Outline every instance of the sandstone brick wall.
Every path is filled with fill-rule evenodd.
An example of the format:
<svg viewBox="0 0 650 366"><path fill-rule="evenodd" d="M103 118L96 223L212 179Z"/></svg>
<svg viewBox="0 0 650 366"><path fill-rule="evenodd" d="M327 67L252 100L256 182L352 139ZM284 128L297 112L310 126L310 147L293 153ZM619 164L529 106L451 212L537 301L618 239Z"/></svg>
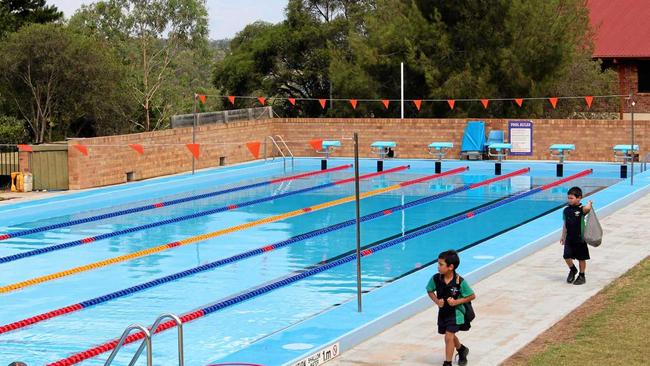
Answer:
<svg viewBox="0 0 650 366"><path fill-rule="evenodd" d="M447 157L458 158L463 134L467 119L273 119L272 120L250 121L202 126L197 129L196 143L201 144L201 156L196 165L196 169L218 166L220 157L225 157L225 163L230 164L248 161L253 158L244 144L249 141L264 141L265 136L282 135L296 156L318 156L307 143L311 139L317 138L342 140L343 148L337 151L333 156L353 156L353 145L351 139L353 132L358 132L360 139L360 153L362 157L371 157L369 145L375 140L390 140L398 142L397 157L406 158L429 158L426 147L433 141L451 141L456 145ZM128 135L104 137L71 141L69 144L81 143L89 147L90 156L84 156L73 147L69 148L69 174L70 190L101 186L126 182L126 173L132 171L136 180L189 171L192 166L191 155L184 144L191 143L191 128L177 129ZM548 148L552 143L574 143L577 151L568 160L601 161L612 161L612 146L618 144L628 144L630 140L630 122L618 120L533 120L534 155L523 159L550 160ZM643 155L650 149L650 121L636 121L636 143L640 145ZM485 120L487 130L496 129L507 131L507 119ZM141 156L127 146L132 143L145 145L145 154Z"/></svg>
<svg viewBox="0 0 650 366"><path fill-rule="evenodd" d="M70 140L69 145L80 143L89 147L89 156L85 156L75 148L69 147L68 165L70 189L80 189L127 182L126 172L133 172L135 180L143 179L189 171L192 169L192 155L185 145L192 142L191 128L180 128L153 132L75 140ZM196 143L200 144L200 158L196 162L196 169L219 166L221 157L225 157L226 165L250 160L251 156L246 147L245 142L255 140L263 141L264 137L271 134L272 120L262 120L199 126L196 132ZM145 154L140 155L130 148L128 144L144 144Z"/></svg>
<svg viewBox="0 0 650 366"><path fill-rule="evenodd" d="M315 138L334 139L350 138L355 131L359 133L360 143L360 156L371 157L369 145L374 141L381 140L397 141L397 156L404 158L428 158L427 146L433 141L448 141L454 143L454 149L447 155L452 158L458 158L463 134L467 119L349 119L276 119L274 123L274 131L285 138L296 155L309 156L317 156L305 141ZM510 159L525 159L546 160L550 159L548 147L555 143L572 143L576 145L576 152L568 160L601 161L612 161L612 146L619 144L630 144L630 121L614 120L533 120L533 157L510 157ZM650 147L650 121L635 121L635 143L640 145L642 152L646 152ZM491 119L486 121L486 132L493 129L505 131L507 140L508 119ZM351 156L353 152L352 141L342 141L343 147L332 156Z"/></svg>

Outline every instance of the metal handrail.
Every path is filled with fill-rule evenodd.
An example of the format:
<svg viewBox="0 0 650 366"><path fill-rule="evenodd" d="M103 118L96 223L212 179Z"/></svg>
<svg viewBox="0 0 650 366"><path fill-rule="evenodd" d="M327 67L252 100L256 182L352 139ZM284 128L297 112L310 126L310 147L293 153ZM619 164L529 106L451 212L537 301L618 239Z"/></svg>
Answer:
<svg viewBox="0 0 650 366"><path fill-rule="evenodd" d="M176 323L178 331L178 346L179 366L184 366L184 361L183 338L183 329L182 322L179 317L173 314L169 313L164 313L157 318L151 327L150 330L152 334L155 334L156 330L162 321L167 318L172 319ZM142 352L145 345L143 342L140 346L131 362L128 366L133 366L139 357Z"/></svg>
<svg viewBox="0 0 650 366"><path fill-rule="evenodd" d="M151 334L149 330L145 327L141 325L137 324L133 324L127 327L120 338L118 343L111 353L104 366L110 365L123 345L126 339L132 331L137 329L141 331L145 334L145 338L142 343L140 348L146 345L147 349L147 366L152 366L152 355ZM134 357L131 361L130 365L133 365L138 358L134 356ZM139 354L136 355L139 357Z"/></svg>
<svg viewBox="0 0 650 366"><path fill-rule="evenodd" d="M285 141L282 137L281 135L276 135L275 138L276 136L279 140L287 150L289 155L291 156L291 160L292 170L294 169L294 155L291 150L288 146Z"/></svg>
<svg viewBox="0 0 650 366"><path fill-rule="evenodd" d="M273 137L274 136L268 136L265 138L264 145L264 156L265 162L267 159L267 140L269 140L270 139L275 147L276 147L283 158L287 158L286 157ZM271 159L274 160L275 158L275 156L271 156Z"/></svg>
<svg viewBox="0 0 650 366"><path fill-rule="evenodd" d="M648 152L645 157L643 163L642 161L641 171L644 172L647 168L647 163L650 162L650 152Z"/></svg>
<svg viewBox="0 0 650 366"><path fill-rule="evenodd" d="M264 159L266 162L267 158L267 140L271 140L271 141L283 158L283 163L284 171L286 174L286 158L287 158L283 151L280 147L276 141L273 136L267 136L264 141ZM272 156L272 160L274 160L276 156Z"/></svg>

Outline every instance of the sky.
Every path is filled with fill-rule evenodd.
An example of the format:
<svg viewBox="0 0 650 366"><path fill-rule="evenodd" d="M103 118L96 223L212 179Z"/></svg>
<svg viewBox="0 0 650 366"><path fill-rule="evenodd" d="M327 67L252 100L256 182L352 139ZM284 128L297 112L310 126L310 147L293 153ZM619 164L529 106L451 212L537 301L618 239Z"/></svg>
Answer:
<svg viewBox="0 0 650 366"><path fill-rule="evenodd" d="M284 20L284 10L289 0L206 0L209 14L209 20L210 38L214 40L227 38L231 38L248 24L260 20L276 23ZM69 18L83 4L89 4L97 1L95 0L47 0L47 5L55 5L59 10L63 11L66 18Z"/></svg>

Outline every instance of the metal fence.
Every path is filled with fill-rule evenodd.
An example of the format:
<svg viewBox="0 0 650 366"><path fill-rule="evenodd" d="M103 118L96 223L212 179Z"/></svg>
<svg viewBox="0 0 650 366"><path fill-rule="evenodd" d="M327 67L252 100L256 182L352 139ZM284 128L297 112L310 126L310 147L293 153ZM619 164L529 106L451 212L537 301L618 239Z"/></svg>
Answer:
<svg viewBox="0 0 650 366"><path fill-rule="evenodd" d="M11 172L19 172L19 157L18 150L16 146L0 146L0 189L4 190L9 188L11 183Z"/></svg>
<svg viewBox="0 0 650 366"><path fill-rule="evenodd" d="M269 106L265 107L220 111L216 112L198 113L197 116L197 125L213 124L218 123L224 123L236 121L266 119L273 117L272 107ZM194 121L194 114L186 114L182 115L176 115L171 117L171 124L172 128L191 127Z"/></svg>

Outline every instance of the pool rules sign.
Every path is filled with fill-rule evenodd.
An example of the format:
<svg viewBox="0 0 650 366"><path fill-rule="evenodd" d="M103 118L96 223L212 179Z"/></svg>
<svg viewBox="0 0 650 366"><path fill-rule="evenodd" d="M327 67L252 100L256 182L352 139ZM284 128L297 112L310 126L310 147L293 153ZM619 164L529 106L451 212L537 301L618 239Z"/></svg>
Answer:
<svg viewBox="0 0 650 366"><path fill-rule="evenodd" d="M509 139L512 146L510 153L510 155L519 156L533 156L533 121L509 121L508 123Z"/></svg>

